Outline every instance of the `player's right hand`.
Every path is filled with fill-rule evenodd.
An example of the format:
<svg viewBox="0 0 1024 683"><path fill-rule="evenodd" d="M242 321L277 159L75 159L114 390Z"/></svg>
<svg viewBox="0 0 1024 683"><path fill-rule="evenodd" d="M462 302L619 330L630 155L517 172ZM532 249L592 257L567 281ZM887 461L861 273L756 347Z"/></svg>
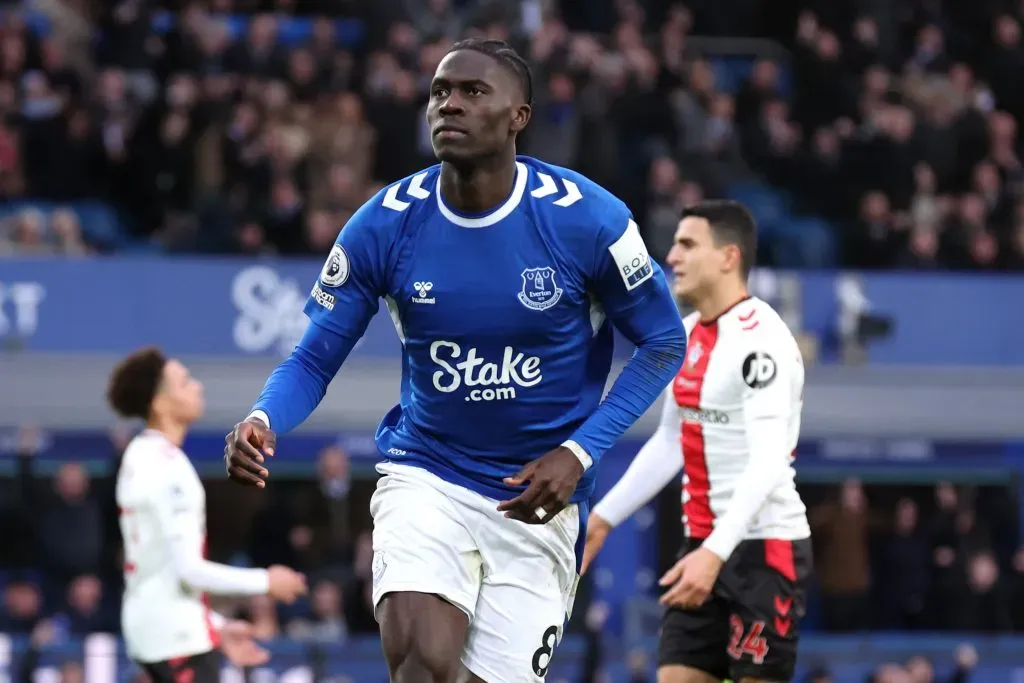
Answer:
<svg viewBox="0 0 1024 683"><path fill-rule="evenodd" d="M274 565L267 568L269 583L268 596L277 601L287 604L291 604L300 596L306 594L307 590L306 576L290 568L282 565Z"/></svg>
<svg viewBox="0 0 1024 683"><path fill-rule="evenodd" d="M581 567L580 575L585 574L588 568L602 547L612 527L608 521L596 514L591 514L588 520L584 552Z"/></svg>
<svg viewBox="0 0 1024 683"><path fill-rule="evenodd" d="M273 457L276 446L276 435L261 421L255 418L250 418L236 425L231 433L226 436L224 456L227 474L233 480L246 485L254 485L261 488L265 487L269 473L264 464L264 454Z"/></svg>

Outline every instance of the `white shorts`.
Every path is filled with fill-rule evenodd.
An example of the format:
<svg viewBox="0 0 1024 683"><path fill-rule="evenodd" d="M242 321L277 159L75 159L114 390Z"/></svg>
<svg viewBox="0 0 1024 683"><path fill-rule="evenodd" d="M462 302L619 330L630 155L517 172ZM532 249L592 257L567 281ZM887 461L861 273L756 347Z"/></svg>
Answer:
<svg viewBox="0 0 1024 683"><path fill-rule="evenodd" d="M579 507L571 504L546 525L531 525L508 519L496 509L498 501L443 480L423 469L387 462L377 468L383 475L370 502L373 521L373 600L375 608L385 594L393 592L420 592L438 595L467 613L471 624L462 659L463 666L488 683L535 683L544 680L550 660L572 606L578 580L575 545L580 537Z"/></svg>

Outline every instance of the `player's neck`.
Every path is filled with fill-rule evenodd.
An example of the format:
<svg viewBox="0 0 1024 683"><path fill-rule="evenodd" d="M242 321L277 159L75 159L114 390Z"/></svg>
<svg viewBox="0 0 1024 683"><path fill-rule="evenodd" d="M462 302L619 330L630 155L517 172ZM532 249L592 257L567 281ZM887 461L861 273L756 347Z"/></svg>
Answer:
<svg viewBox="0 0 1024 683"><path fill-rule="evenodd" d="M749 293L745 284L741 283L732 283L726 286L717 287L695 306L699 312L701 322L712 322L744 299L749 297Z"/></svg>
<svg viewBox="0 0 1024 683"><path fill-rule="evenodd" d="M506 200L512 191L516 173L514 151L512 156L505 155L471 166L458 166L449 162L442 162L440 174L440 191L445 203L451 208L464 213L483 213L498 207Z"/></svg>
<svg viewBox="0 0 1024 683"><path fill-rule="evenodd" d="M147 422L146 429L158 432L174 445L181 447L184 442L188 429L187 425L178 423L168 420L155 417Z"/></svg>

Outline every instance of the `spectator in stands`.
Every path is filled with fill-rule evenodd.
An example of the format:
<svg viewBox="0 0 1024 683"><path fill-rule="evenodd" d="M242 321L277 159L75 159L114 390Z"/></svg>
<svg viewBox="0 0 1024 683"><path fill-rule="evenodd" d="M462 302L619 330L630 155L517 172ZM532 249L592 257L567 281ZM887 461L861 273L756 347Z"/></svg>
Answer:
<svg viewBox="0 0 1024 683"><path fill-rule="evenodd" d="M38 667L42 658L42 653L44 649L59 642L60 638L59 628L50 620L42 620L32 629L27 651L23 653L12 679L17 683L33 683L38 675ZM70 657L59 666L59 683L83 683L85 679L83 666L81 662Z"/></svg>
<svg viewBox="0 0 1024 683"><path fill-rule="evenodd" d="M43 615L43 599L38 587L31 582L14 578L8 582L3 589L2 610L0 614L0 632L24 635L30 633Z"/></svg>
<svg viewBox="0 0 1024 683"><path fill-rule="evenodd" d="M916 503L911 498L903 498L897 504L893 528L883 543L877 580L881 587L878 603L882 606L881 627L893 630L913 630L926 628L927 602L930 595L931 567L931 546L930 539L919 523L919 511Z"/></svg>
<svg viewBox="0 0 1024 683"><path fill-rule="evenodd" d="M53 481L52 488L42 486L33 478L30 459L26 459L28 468L23 483L27 490L34 492L31 500L32 512L28 517L34 520L35 537L41 565L55 585L63 586L74 577L99 571L102 565L104 542L102 517L99 503L91 489L90 476L82 465L72 462L61 465Z"/></svg>
<svg viewBox="0 0 1024 683"><path fill-rule="evenodd" d="M1006 587L1001 578L998 564L993 554L986 551L972 556L968 559L966 569L966 590L961 589L958 594L959 600L956 609L957 619L954 627L958 630L987 633L1006 632L1012 629L1012 620Z"/></svg>
<svg viewBox="0 0 1024 683"><path fill-rule="evenodd" d="M103 584L96 575L86 574L77 577L71 581L67 588L64 610L58 616L69 634L82 636L94 633L116 632L119 628L119 618L116 613L112 613L105 599Z"/></svg>
<svg viewBox="0 0 1024 683"><path fill-rule="evenodd" d="M957 647L953 653L954 667L947 678L942 679L947 683L966 683L969 679L971 673L978 661L978 654L975 648L969 644L964 644ZM904 665L910 683L935 683L937 678L933 664L926 657L918 656L912 658Z"/></svg>
<svg viewBox="0 0 1024 683"><path fill-rule="evenodd" d="M816 546L815 563L821 585L824 623L827 629L838 632L863 630L868 627L870 618L869 605L870 576L869 535L873 521L861 482L849 480L843 483L838 500L826 503L811 511L810 520Z"/></svg>
<svg viewBox="0 0 1024 683"><path fill-rule="evenodd" d="M541 83L533 128L522 149L586 172L620 193L642 215L652 167L667 156L713 195L758 171L768 184L793 191L796 210L815 211L835 222L834 237L849 246L843 261L859 267L1017 268L1024 259L1024 241L1010 225L1017 212L1020 165L1015 148L1022 99L1013 85L1021 34L1018 19L1004 14L985 27L995 39L988 48L966 38L939 12L915 28L906 46L868 13L843 26L826 6L803 11L784 39L795 50L787 88L778 62L762 58L736 84L720 78L688 39L692 32L758 25L743 11L693 13L683 5L645 14L637 3L590 4L586 21L567 10L565 22L550 12L516 11L515 5L439 2L398 4L371 33L368 51L342 37L327 16L316 16L308 40L296 41L281 30L282 15L256 14L238 37L198 3L189 3L166 35L152 30L153 6L112 3L101 20L108 36L90 55L81 30L39 38L23 20L7 17L0 105L21 111L0 132L0 191L45 199L97 197L118 206L136 237L157 236L165 248L289 253L324 250L323 220L310 212L327 210L336 228L375 188L422 166L429 155L421 123L426 79L452 37L475 32L527 42ZM933 170L940 202L929 211L908 213L922 162ZM871 233L853 222L857 207L888 202L891 223L870 214ZM573 29L601 25L614 36L605 44ZM987 206L981 229L977 223L968 190L979 194ZM832 250L825 244L798 258L827 259ZM663 242L662 227L645 225L648 239ZM957 228L942 225L959 202ZM589 139L612 139L612 145L583 145ZM87 224L85 241L99 245ZM780 251L767 247L768 263Z"/></svg>
<svg viewBox="0 0 1024 683"><path fill-rule="evenodd" d="M343 607L343 594L339 583L329 579L321 579L314 585L311 595L310 616L295 619L287 625L287 635L298 639L325 643L342 643L347 639L348 628Z"/></svg>

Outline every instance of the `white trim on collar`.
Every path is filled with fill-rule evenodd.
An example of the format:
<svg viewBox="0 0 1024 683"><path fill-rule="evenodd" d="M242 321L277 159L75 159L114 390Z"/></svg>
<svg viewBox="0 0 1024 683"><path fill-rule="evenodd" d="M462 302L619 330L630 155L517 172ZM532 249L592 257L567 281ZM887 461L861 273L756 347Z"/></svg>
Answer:
<svg viewBox="0 0 1024 683"><path fill-rule="evenodd" d="M472 218L457 215L445 205L441 194L439 178L435 188L435 193L439 210L444 217L458 226L468 228L481 228L491 226L506 218L520 203L524 195L528 178L528 170L524 164L516 161L516 177L512 193L508 199L498 208L486 215Z"/></svg>

